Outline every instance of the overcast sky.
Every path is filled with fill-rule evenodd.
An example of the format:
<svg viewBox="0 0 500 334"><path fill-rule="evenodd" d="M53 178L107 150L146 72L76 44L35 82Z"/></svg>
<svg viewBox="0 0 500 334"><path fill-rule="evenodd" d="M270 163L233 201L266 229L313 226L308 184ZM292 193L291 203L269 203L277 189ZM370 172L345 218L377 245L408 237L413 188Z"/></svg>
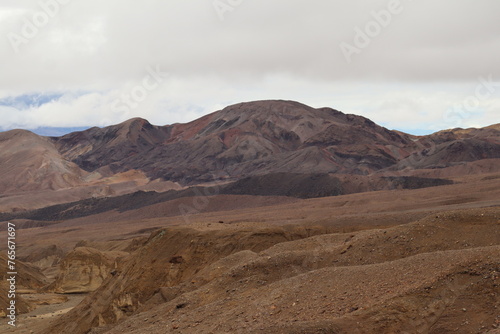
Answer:
<svg viewBox="0 0 500 334"><path fill-rule="evenodd" d="M453 127L480 127L500 122L500 0L345 0L100 0L0 0L0 130L16 128L105 126L139 116L159 125L190 121L231 104L246 101L269 99L295 100L316 107L329 106L348 113L363 115L384 126L416 134L422 134Z"/></svg>

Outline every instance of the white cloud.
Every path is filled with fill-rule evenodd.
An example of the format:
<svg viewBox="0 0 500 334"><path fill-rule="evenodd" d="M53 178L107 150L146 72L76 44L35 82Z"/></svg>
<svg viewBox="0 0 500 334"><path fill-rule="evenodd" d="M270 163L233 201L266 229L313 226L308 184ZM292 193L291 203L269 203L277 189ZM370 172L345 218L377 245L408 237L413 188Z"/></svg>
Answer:
<svg viewBox="0 0 500 334"><path fill-rule="evenodd" d="M0 98L36 92L43 93L62 92L66 98L28 110L1 112L0 128L20 127L106 125L135 116L144 117L157 124L188 121L231 103L270 98L292 99L315 106L330 106L348 113L359 113L391 128L437 130L448 126L442 115L450 106L461 103L474 92L478 77L491 75L496 81L500 81L500 64L494 55L500 54L500 27L497 16L500 9L500 2L493 0L400 1L403 9L348 65L339 47L340 42L353 42L355 26L362 28L374 18L371 12L387 9L389 0L359 0L347 2L320 0L255 0L242 2L220 20L210 0L193 2L181 0L157 1L107 0L69 1L59 9L16 53L7 36L11 33L21 34L25 20L32 21L34 14L45 11L37 0L21 2L11 0L0 3L0 68ZM112 107L115 101L141 83L149 66L159 66L170 75L158 88L149 92L147 98L131 110L118 112ZM499 92L494 93L477 107L479 111L461 122L464 127L474 124L485 125L498 122ZM40 0L47 3L61 0Z"/></svg>
<svg viewBox="0 0 500 334"><path fill-rule="evenodd" d="M116 110L113 105L125 94L129 94L140 82L127 82L118 89L106 91L64 95L58 100L24 110L16 110L12 108L0 109L2 128L20 127L33 129L42 126L70 127L83 126L104 126L118 123L133 117L143 117L155 124L169 124L177 122L187 122L236 102L276 98L286 100L291 94L298 100L315 107L329 106L347 113L361 114L386 127L410 132L414 130L431 132L446 128L484 126L498 122L498 111L500 107L500 90L490 98L481 102L474 110L465 110L465 117L459 117L457 124L456 115L446 118L446 111L455 106L463 106L464 101L474 92L474 86L469 84L455 85L453 90L446 91L447 85L408 84L404 86L394 85L377 86L372 84L312 82L286 76L270 76L259 85L243 82L229 84L216 78L199 79L194 80L169 77L134 108Z"/></svg>

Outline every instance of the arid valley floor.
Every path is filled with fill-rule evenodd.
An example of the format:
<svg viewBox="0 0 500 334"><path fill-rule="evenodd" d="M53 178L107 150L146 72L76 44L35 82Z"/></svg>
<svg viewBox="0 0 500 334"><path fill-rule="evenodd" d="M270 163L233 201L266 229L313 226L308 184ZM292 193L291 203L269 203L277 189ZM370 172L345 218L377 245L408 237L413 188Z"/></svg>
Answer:
<svg viewBox="0 0 500 334"><path fill-rule="evenodd" d="M202 212L186 217L179 216L163 217L163 213L183 203L190 204L195 198L189 197L126 212L113 211L32 228L18 229L18 256L42 268L41 272L31 266L25 267L22 298L33 310L20 316L16 329L2 323L1 333L87 333L177 333L498 333L500 322L500 173L457 179L455 184L415 190L391 190L313 199L293 199L285 197L218 195L207 197ZM74 293L84 291L92 284L99 286L95 292ZM62 257L58 266L52 266L58 256ZM48 288L38 289L52 280Z"/></svg>

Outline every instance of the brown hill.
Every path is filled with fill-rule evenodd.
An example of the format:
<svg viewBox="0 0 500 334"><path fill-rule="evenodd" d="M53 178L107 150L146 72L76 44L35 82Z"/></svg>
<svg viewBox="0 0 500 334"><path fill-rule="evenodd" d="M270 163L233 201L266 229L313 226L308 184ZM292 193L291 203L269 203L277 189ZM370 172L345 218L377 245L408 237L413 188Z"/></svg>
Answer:
<svg viewBox="0 0 500 334"><path fill-rule="evenodd" d="M427 323L439 323L439 327L419 330L424 333L444 333L461 329L466 333L484 333L496 324L492 314L497 302L490 296L498 294L495 279L482 279L494 275L496 256L486 248L497 245L498 232L500 179L497 174L469 176L451 185L413 190L370 192L304 200L285 197L260 197L244 195L218 195L200 199L186 197L130 210L112 210L87 217L24 228L18 232L19 257L44 267L47 277L57 277L59 283L81 288L106 276L102 286L70 315L58 317L76 304L47 305L20 317L20 331L40 333L50 319L57 319L46 332L72 332L71 325L79 332L85 326L103 325L90 333L119 332L232 332L331 332L334 328L346 330L356 328L361 332L390 333L407 330L408 326L423 326ZM109 271L99 263L109 251L124 251L131 254ZM54 295L22 295L26 300L40 304ZM181 205L193 206L198 210L185 217L178 211ZM55 265L61 252L68 254L65 266ZM81 247L91 247L100 251L80 252ZM421 285L427 278L436 283ZM427 265L430 269L425 273L419 270ZM3 326L4 332L18 332Z"/></svg>
<svg viewBox="0 0 500 334"><path fill-rule="evenodd" d="M41 273L39 269L30 264L24 263L16 259L15 258L15 263L17 275L15 275L16 281L15 280L16 296L15 300L16 302L16 309L18 313L26 313L35 308L36 307L26 300L19 294L25 291L33 292L37 291L47 284L46 277ZM7 274L6 268L8 268L7 263L8 259L5 251L0 254L0 267L4 269L0 274L0 317L4 317L10 313L7 309L10 305L11 299L8 298L10 287L9 281L6 280L11 276Z"/></svg>
<svg viewBox="0 0 500 334"><path fill-rule="evenodd" d="M498 280L500 271L498 259L500 255L500 213L498 208L466 210L435 214L416 222L391 228L330 235L325 228L273 227L216 224L211 226L172 227L153 233L147 242L117 269L117 273L73 310L51 325L44 333L63 332L84 333L92 327L110 325L120 320L119 326L94 333L216 333L252 332L275 333L375 332L386 333L411 331L416 328L423 333L447 333L458 328L464 333L478 333L495 327L498 321L496 308L500 307Z"/></svg>
<svg viewBox="0 0 500 334"><path fill-rule="evenodd" d="M16 130L0 134L0 185L1 192L0 211L19 211L89 198L118 196L141 190L163 191L192 185L235 182L281 184L268 192L258 192L259 195L286 195L308 197L350 193L355 190L364 191L387 189L423 184L432 185L434 181L410 182L397 177L420 177L443 178L499 171L498 160L500 156L500 131L496 125L481 129L452 129L425 136L418 137L386 129L361 116L351 115L329 108L312 108L297 102L269 100L235 104L186 124L155 126L145 120L136 118L117 125L72 133L58 138L44 138L26 131ZM300 183L315 174L368 176L375 180L356 185L353 180L346 180L350 185L341 191L331 176L324 185ZM247 191L236 189L227 193L240 194L255 194L255 190ZM281 175L296 175L294 185Z"/></svg>
<svg viewBox="0 0 500 334"><path fill-rule="evenodd" d="M17 289L24 290L37 290L43 287L47 282L45 276L35 267L30 264L21 261L15 260L16 270L18 274L16 282L17 284ZM7 268L7 260L6 252L2 252L0 255L0 266L3 268ZM5 281L8 276L6 273L8 271L4 270L0 273L0 281Z"/></svg>
<svg viewBox="0 0 500 334"><path fill-rule="evenodd" d="M154 147L165 140L169 137L170 128L154 126L145 120L139 118L135 118L120 124L102 129L95 127L84 131L72 133L60 138L54 139L57 147L64 157L73 161L86 170L93 171L101 167L108 166L113 170L127 171L134 168L120 168L115 165L123 160L144 152Z"/></svg>
<svg viewBox="0 0 500 334"><path fill-rule="evenodd" d="M402 160L396 165L396 169L406 168L419 169L423 169L444 168L452 166L463 165L475 161L500 158L500 131L496 125L481 129L457 129L441 131L431 135L419 138L416 143L425 146L422 150L414 152L407 158Z"/></svg>
<svg viewBox="0 0 500 334"><path fill-rule="evenodd" d="M347 115L330 108L315 109L296 102L286 101L260 101L233 105L187 124L178 124L162 127L155 127L143 120L136 119L122 124L101 129L96 128L55 139L56 144L62 154L89 172L108 165L114 172L135 169L144 171L152 178L161 178L184 183L197 183L216 179L237 178L242 176L263 174L271 172L293 172L297 173L322 172L367 173L395 164L398 160L407 156L414 145L409 136L385 129L360 116Z"/></svg>
<svg viewBox="0 0 500 334"><path fill-rule="evenodd" d="M0 221L9 220L16 224L18 249L19 266L19 287L30 292L89 293L82 303L65 315L57 317L54 308L42 316L55 318L50 326L29 314L18 318L37 333L299 333L485 333L498 327L500 234L499 192L500 125L479 129L454 129L418 137L386 129L361 116L347 115L330 108L312 108L293 101L259 101L234 105L186 124L155 126L142 119L134 119L115 126L91 129L58 138L44 138L22 130L0 134ZM27 313L32 307L31 302L44 303L50 295L20 295L19 310ZM6 304L4 279L0 304ZM0 235L5 235L5 222L0 222ZM59 315L70 309L61 306Z"/></svg>
<svg viewBox="0 0 500 334"><path fill-rule="evenodd" d="M113 271L116 267L116 261L118 257L128 255L128 253L122 252L105 252L89 247L77 247L63 257L59 265L60 268L59 273L55 279L51 284L44 288L44 291L53 291L59 293L82 293L94 291L99 287L106 278L110 276Z"/></svg>
<svg viewBox="0 0 500 334"><path fill-rule="evenodd" d="M40 209L10 213L0 213L0 221L16 220L21 228L48 225L42 221L59 221L88 216L111 211L118 210L122 212L131 211L161 203L168 203L177 199L192 198L187 201L198 201L205 202L207 196L219 194L264 196L268 197L281 196L300 198L309 198L333 196L370 191L393 189L415 189L453 184L451 180L436 178L427 178L408 176L389 177L385 176L358 176L354 178L349 175L321 174L272 173L268 174L247 177L234 182L218 186L208 187L191 187L180 191L172 190L162 193L141 191L119 196L88 199L45 207ZM179 208L164 212L162 216L174 216L179 214ZM0 224L0 230L5 229L5 225Z"/></svg>
<svg viewBox="0 0 500 334"><path fill-rule="evenodd" d="M28 208L36 208L93 197L115 196L140 190L155 190L164 191L168 189L180 189L179 185L172 182L151 181L143 172L131 170L123 173L114 173L107 168L95 173L88 173L72 162L62 156L56 148L54 142L49 139L24 130L13 130L6 132L0 133L0 211L21 211Z"/></svg>
<svg viewBox="0 0 500 334"><path fill-rule="evenodd" d="M335 173L365 175L378 171L395 172L405 169L424 169L449 167L475 161L500 157L500 131L494 126L482 129L457 129L442 131L429 136L417 137L386 129L361 116L349 115L330 108L312 108L297 102L269 100L235 104L186 124L177 124L160 127L152 125L141 119L135 119L102 129L96 128L53 139L62 155L88 171L100 170L105 167L114 172L133 170L143 170L151 179L160 178L184 184L193 184L216 180L237 179L248 176L282 172L293 173Z"/></svg>
<svg viewBox="0 0 500 334"><path fill-rule="evenodd" d="M28 131L18 130L0 133L0 188L3 194L34 190L55 190L77 186L83 183L82 178L87 174L75 164L62 158L53 144L47 139L36 135Z"/></svg>

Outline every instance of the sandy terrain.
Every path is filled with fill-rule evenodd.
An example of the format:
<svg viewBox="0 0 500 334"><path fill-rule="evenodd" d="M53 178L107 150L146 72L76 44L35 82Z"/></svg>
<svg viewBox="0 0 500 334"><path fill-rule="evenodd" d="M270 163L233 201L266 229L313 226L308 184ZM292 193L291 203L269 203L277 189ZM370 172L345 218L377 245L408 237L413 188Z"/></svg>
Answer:
<svg viewBox="0 0 500 334"><path fill-rule="evenodd" d="M96 291L87 295L26 294L22 296L35 310L18 317L19 328L0 327L5 333L83 333L98 325L91 333L407 333L493 333L500 324L498 275L500 271L500 178L496 173L456 179L453 185L413 190L382 191L306 200L280 197L221 195L204 198L198 213L185 217L179 216L179 205L194 205L195 198L185 198L132 210L113 211L17 231L19 259L32 257L50 279L66 280L74 257L64 257L77 246L93 248L102 252L116 251L124 256L112 268L98 274L105 280Z"/></svg>

